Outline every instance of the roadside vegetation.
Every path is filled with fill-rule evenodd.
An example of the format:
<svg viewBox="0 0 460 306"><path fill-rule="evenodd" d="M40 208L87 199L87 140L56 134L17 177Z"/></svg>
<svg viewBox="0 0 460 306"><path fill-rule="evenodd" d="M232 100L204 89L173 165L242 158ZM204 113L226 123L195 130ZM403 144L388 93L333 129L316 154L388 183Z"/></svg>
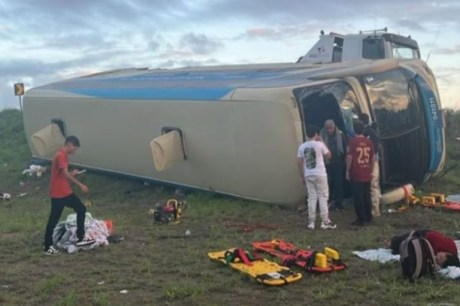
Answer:
<svg viewBox="0 0 460 306"><path fill-rule="evenodd" d="M87 172L81 179L90 187L90 195L81 197L92 202L89 211L95 219L112 219L116 234L125 238L122 242L88 251L51 257L42 255L42 241L49 210L48 188L49 172L40 178L21 175L31 157L23 129L21 113L16 110L0 111L0 191L11 193L13 197L10 201L0 200L0 305L297 305L460 305L459 282L442 278L424 278L415 283L410 283L402 278L399 263L382 264L363 260L353 255L351 251L380 248L384 238L415 228L427 228L436 229L452 236L460 230L460 212L414 207L400 213L385 213L370 226L357 228L350 225L354 218L353 208L349 202L344 212L331 212L331 218L339 225L336 230L306 231L306 215L296 207L253 202L196 191L187 192L188 207L180 224L172 225L157 225L148 211L159 201L165 201L174 196L175 190L156 185L114 176ZM249 249L252 241L270 240L280 238L305 248L320 249L328 245L339 250L349 268L343 272L318 275L306 274L301 281L282 287L269 287L261 285L222 265L208 260L207 253L237 246ZM460 127L460 111L447 111L448 158L445 170L441 175L416 188L419 194L437 193L460 194ZM65 209L63 219L73 211ZM188 229L191 235L184 235Z"/></svg>

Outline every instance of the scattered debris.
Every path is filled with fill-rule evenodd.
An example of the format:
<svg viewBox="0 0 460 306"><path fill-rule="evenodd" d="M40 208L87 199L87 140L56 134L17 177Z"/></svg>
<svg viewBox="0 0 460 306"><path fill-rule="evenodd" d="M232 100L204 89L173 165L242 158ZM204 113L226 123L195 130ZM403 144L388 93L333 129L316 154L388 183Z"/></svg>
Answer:
<svg viewBox="0 0 460 306"><path fill-rule="evenodd" d="M24 175L26 175L31 176L35 174L37 177L41 177L47 170L47 167L39 165L31 164L28 169L26 169L21 173Z"/></svg>
<svg viewBox="0 0 460 306"><path fill-rule="evenodd" d="M10 200L11 198L11 194L7 193L0 193L0 199L5 200Z"/></svg>
<svg viewBox="0 0 460 306"><path fill-rule="evenodd" d="M106 282L103 281L101 281L96 284L101 285L102 285Z"/></svg>
<svg viewBox="0 0 460 306"><path fill-rule="evenodd" d="M109 236L108 235L107 239L109 243L118 243L124 240L125 238L126 237L115 234L113 234Z"/></svg>
<svg viewBox="0 0 460 306"><path fill-rule="evenodd" d="M128 290L124 289L125 290L121 290L120 293L123 294L129 293L128 292Z"/></svg>
<svg viewBox="0 0 460 306"><path fill-rule="evenodd" d="M179 223L183 212L187 207L187 202L184 200L179 200L172 198L174 199L170 199L164 204L160 202L157 202L153 211L153 215L154 221L158 223L165 224L171 223L174 224ZM149 214L152 212L149 210Z"/></svg>

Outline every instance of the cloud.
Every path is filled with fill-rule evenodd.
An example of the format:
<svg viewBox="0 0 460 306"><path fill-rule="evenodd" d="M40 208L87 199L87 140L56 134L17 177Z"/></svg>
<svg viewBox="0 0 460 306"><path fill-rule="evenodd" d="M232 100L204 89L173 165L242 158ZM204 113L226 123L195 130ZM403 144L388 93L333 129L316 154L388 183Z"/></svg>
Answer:
<svg viewBox="0 0 460 306"><path fill-rule="evenodd" d="M453 0L436 1L430 0L410 1L388 0L384 3L365 0L350 0L345 2L340 0L321 1L277 0L168 0L85 0L73 1L51 0L32 0L10 1L0 0L0 72L0 84L5 84L11 80L29 78L37 85L59 80L64 76L86 71L105 70L128 67L167 67L192 66L234 62L239 63L268 59L276 61L282 58L284 49L296 48L308 41L315 41L320 30L347 33L363 30L388 26L391 32L410 34L422 40L433 39L435 33L442 33L432 52L441 55L459 54L460 46L442 45L441 39L445 28L455 33L460 33L460 2ZM426 47L427 43L419 40L420 45ZM0 109L4 97L0 95Z"/></svg>
<svg viewBox="0 0 460 306"><path fill-rule="evenodd" d="M203 55L212 53L223 46L223 43L218 39L212 39L203 34L187 33L180 38L179 45L181 48L190 49L195 54Z"/></svg>
<svg viewBox="0 0 460 306"><path fill-rule="evenodd" d="M440 55L450 55L459 54L460 52L460 44L457 44L457 45L451 48L438 48L433 52Z"/></svg>
<svg viewBox="0 0 460 306"><path fill-rule="evenodd" d="M397 20L395 23L398 27L402 27L410 30L419 31L425 31L425 29L420 23L413 20L405 19L399 19L401 20Z"/></svg>

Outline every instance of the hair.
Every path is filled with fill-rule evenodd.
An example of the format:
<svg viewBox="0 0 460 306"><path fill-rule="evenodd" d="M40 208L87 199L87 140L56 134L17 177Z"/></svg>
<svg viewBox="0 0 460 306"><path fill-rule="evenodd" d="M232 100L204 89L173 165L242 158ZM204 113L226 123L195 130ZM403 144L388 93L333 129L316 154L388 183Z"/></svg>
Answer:
<svg viewBox="0 0 460 306"><path fill-rule="evenodd" d="M361 120L363 124L368 125L369 123L369 115L365 113L361 113L361 115L360 113L358 117L359 119L360 120Z"/></svg>
<svg viewBox="0 0 460 306"><path fill-rule="evenodd" d="M358 120L354 120L353 125L354 132L359 135L363 133L365 128L365 127L362 121Z"/></svg>
<svg viewBox="0 0 460 306"><path fill-rule="evenodd" d="M306 128L306 133L309 139L310 138L311 138L315 136L318 132L318 128L316 126L312 125L308 125Z"/></svg>
<svg viewBox="0 0 460 306"><path fill-rule="evenodd" d="M335 127L335 122L331 119L329 119L325 121L324 126L327 127Z"/></svg>
<svg viewBox="0 0 460 306"><path fill-rule="evenodd" d="M71 135L71 136L66 137L65 141L65 145L69 144L69 143L77 147L80 147L80 143L79 139L75 136Z"/></svg>
<svg viewBox="0 0 460 306"><path fill-rule="evenodd" d="M446 260L443 264L442 267L445 268L449 266L453 266L460 267L460 259L455 255L454 255L451 254L446 256Z"/></svg>

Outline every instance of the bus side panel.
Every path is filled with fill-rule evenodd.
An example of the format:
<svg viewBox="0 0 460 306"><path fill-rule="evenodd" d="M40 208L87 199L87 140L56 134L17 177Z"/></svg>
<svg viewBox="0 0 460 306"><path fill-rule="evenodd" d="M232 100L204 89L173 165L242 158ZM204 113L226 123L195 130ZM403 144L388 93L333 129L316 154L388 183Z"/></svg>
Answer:
<svg viewBox="0 0 460 306"><path fill-rule="evenodd" d="M298 181L296 173L296 150L298 143L291 113L285 104L272 102L198 101L105 100L89 98L45 98L29 97L25 101L24 118L27 137L30 145L30 135L49 124L50 120L56 118L63 120L68 134L78 135L81 142L81 148L71 159L72 163L96 169L178 184L276 203L293 203L302 197L303 190ZM163 172L157 172L154 167L149 145L151 140L160 136L162 127L178 127L183 133L188 159L177 163Z"/></svg>

